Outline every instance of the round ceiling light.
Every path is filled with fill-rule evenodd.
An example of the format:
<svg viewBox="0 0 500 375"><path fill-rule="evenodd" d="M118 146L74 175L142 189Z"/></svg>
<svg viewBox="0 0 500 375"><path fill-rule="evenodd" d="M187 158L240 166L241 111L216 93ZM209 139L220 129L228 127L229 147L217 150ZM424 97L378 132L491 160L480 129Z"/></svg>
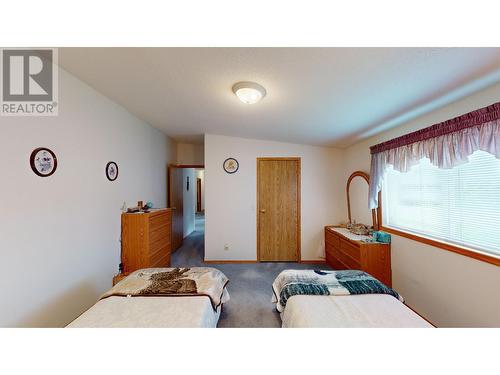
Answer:
<svg viewBox="0 0 500 375"><path fill-rule="evenodd" d="M244 103L249 104L253 104L258 102L266 95L266 91L264 87L254 82L239 82L234 84L232 88L233 93Z"/></svg>

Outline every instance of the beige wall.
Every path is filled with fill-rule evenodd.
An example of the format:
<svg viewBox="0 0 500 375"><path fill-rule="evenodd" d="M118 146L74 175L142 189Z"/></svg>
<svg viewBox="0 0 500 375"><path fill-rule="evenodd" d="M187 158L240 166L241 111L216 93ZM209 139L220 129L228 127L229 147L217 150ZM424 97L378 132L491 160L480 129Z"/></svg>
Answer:
<svg viewBox="0 0 500 375"><path fill-rule="evenodd" d="M204 165L204 148L203 144L178 143L177 144L177 164L192 165Z"/></svg>
<svg viewBox="0 0 500 375"><path fill-rule="evenodd" d="M205 177L204 169L196 169L196 177L201 179L201 210L204 211L205 209L205 181L204 175Z"/></svg>
<svg viewBox="0 0 500 375"><path fill-rule="evenodd" d="M343 171L341 150L333 148L317 147L277 142L212 135L206 134L205 139L205 214L206 218L205 247L205 257L209 260L256 260L256 158L273 156L282 157L301 157L301 214L302 218L301 247L303 260L317 260L324 255L324 225L339 222L342 218L345 207L344 181L338 180ZM225 173L222 167L223 161L230 156L240 161L238 173L230 174ZM224 244L229 244L229 250L224 250Z"/></svg>
<svg viewBox="0 0 500 375"><path fill-rule="evenodd" d="M0 117L0 148L2 152L2 174L0 186L0 204L3 213L0 217L0 288L2 303L0 310L0 327L25 326L62 327L74 319L98 300L99 295L111 287L112 277L117 272L120 259L120 209L124 201L131 207L139 200L152 201L158 208L166 205L166 163L175 161L175 148L169 139L161 132L133 116L122 107L109 100L61 69L59 76L59 117ZM40 178L31 171L28 160L33 149L41 146L50 147L58 157L58 169L52 177ZM105 178L105 166L108 161L116 161L119 167L119 177L114 183Z"/></svg>
<svg viewBox="0 0 500 375"><path fill-rule="evenodd" d="M436 325L443 327L472 327L493 326L500 327L500 271L499 267L398 236L393 235L392 254L393 285L405 298L408 304ZM415 130L420 129L496 102L500 99L500 83L490 88L409 122L395 129L388 131L356 144L346 149L344 155L345 165L344 182L355 169L370 173L370 157L369 146L388 140Z"/></svg>
<svg viewBox="0 0 500 375"><path fill-rule="evenodd" d="M196 176L195 169L191 168L182 168L183 176L183 237L185 238L195 230L195 223L196 201ZM189 190L187 190L187 180L189 177Z"/></svg>

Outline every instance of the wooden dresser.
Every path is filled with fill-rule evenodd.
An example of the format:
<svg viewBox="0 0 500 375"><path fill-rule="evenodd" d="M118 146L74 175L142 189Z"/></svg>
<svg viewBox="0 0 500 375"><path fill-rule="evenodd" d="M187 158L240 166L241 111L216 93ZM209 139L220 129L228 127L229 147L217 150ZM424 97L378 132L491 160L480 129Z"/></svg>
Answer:
<svg viewBox="0 0 500 375"><path fill-rule="evenodd" d="M325 244L326 262L334 269L353 269L365 271L379 280L387 286L392 287L391 257L390 244L374 243L366 242L349 238L345 235L336 231L334 226L325 226Z"/></svg>
<svg viewBox="0 0 500 375"><path fill-rule="evenodd" d="M169 267L171 254L172 216L172 209L157 209L147 213L123 213L121 218L122 226L122 250L121 261L123 265L123 274L126 275L138 269L154 267Z"/></svg>

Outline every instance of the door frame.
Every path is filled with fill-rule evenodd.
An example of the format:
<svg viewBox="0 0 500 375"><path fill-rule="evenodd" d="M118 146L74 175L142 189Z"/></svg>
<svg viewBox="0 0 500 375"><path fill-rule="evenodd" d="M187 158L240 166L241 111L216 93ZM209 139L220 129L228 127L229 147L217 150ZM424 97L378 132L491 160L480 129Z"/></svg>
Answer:
<svg viewBox="0 0 500 375"><path fill-rule="evenodd" d="M166 178L167 182L167 207L171 207L171 201L170 180L170 174L171 168L186 168L203 169L205 168L204 164L195 164L191 165L187 164L175 164L171 163L167 165L167 174Z"/></svg>
<svg viewBox="0 0 500 375"><path fill-rule="evenodd" d="M296 229L297 235L297 247L296 251L297 255L297 261L295 262L301 263L301 157L257 157L256 160L256 199L257 203L256 205L257 209L256 212L256 231L257 235L256 242L257 242L256 247L257 262L261 262L260 257L260 221L259 192L260 194L259 185L259 161L296 161L297 163L297 210L297 225Z"/></svg>
<svg viewBox="0 0 500 375"><path fill-rule="evenodd" d="M195 165L181 164L177 164L169 163L167 166L167 174L166 179L167 187L166 185L167 195L167 206L168 208L172 208L172 202L171 196L172 196L170 180L171 180L171 172L173 168L185 169L186 168L196 168L203 169L205 168L204 164ZM181 247L183 243L183 239L182 237L181 243L179 247ZM178 248L174 249L172 249L172 252L175 252ZM179 211L182 216L183 218L183 212ZM173 224L173 218L172 216L172 226ZM184 189L184 185L182 185L183 187L182 188ZM172 246L173 248L173 244L172 242Z"/></svg>
<svg viewBox="0 0 500 375"><path fill-rule="evenodd" d="M197 203L196 201L197 207L197 213L202 212L202 185L201 187L202 179L198 177L196 179L197 199Z"/></svg>

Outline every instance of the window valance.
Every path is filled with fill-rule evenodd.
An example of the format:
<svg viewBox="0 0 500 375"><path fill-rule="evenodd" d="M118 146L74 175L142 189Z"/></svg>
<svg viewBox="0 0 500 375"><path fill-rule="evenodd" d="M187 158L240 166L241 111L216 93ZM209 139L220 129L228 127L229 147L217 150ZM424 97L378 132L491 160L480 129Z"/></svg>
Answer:
<svg viewBox="0 0 500 375"><path fill-rule="evenodd" d="M387 167L391 166L399 172L406 172L423 158L428 158L432 164L440 168L447 169L468 162L468 156L478 150L489 152L500 160L500 102L488 106L460 116L376 145L370 148L372 156L371 163L371 173L369 193L369 208L378 208L378 193L381 189Z"/></svg>

